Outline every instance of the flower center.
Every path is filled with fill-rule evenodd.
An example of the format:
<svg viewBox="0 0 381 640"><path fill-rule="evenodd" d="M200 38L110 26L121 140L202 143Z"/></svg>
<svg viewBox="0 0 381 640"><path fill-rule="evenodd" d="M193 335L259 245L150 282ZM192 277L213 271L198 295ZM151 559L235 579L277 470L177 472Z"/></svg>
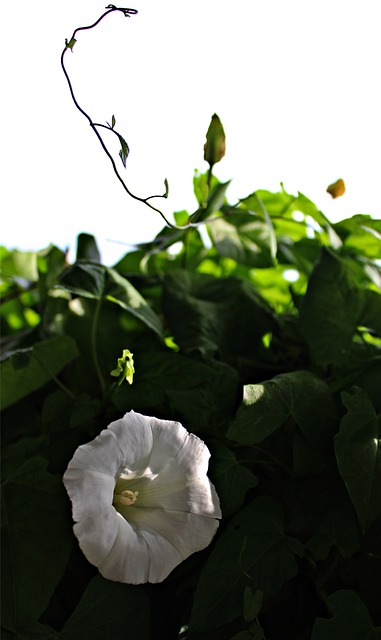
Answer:
<svg viewBox="0 0 381 640"><path fill-rule="evenodd" d="M138 491L125 490L120 493L114 493L114 505L121 504L119 505L128 506L133 505L136 501L139 493Z"/></svg>

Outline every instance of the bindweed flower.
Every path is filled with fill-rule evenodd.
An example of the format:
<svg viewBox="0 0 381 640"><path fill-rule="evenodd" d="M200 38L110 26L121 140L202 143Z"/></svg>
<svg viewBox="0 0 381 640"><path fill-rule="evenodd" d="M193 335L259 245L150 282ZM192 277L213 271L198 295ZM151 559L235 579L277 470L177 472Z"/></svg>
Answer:
<svg viewBox="0 0 381 640"><path fill-rule="evenodd" d="M191 554L208 546L216 532L221 514L218 496L207 476L208 462L210 454L205 444L196 436L187 432L180 423L145 416L131 411L122 418L112 423L92 441L77 448L63 479L73 506L74 532L87 559L96 566L105 578L116 581L135 584L150 582L155 583L164 580L175 567Z"/></svg>

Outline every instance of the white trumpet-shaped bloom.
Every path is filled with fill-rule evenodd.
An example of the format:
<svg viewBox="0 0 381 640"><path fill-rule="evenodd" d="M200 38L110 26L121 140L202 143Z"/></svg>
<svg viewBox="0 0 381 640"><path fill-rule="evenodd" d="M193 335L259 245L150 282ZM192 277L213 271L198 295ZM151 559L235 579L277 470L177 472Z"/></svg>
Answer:
<svg viewBox="0 0 381 640"><path fill-rule="evenodd" d="M64 475L64 483L72 503L75 535L86 558L96 566L105 578L116 581L136 584L148 582L156 583L164 580L175 567L191 554L208 546L216 532L221 514L218 496L207 475L210 454L205 444L196 436L187 432L180 423L145 416L131 411L122 418L112 423L93 440L77 449Z"/></svg>

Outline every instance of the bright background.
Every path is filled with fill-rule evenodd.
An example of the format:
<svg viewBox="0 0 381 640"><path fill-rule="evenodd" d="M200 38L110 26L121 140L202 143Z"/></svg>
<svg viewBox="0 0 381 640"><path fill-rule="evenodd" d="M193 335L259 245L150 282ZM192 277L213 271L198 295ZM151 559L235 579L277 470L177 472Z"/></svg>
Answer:
<svg viewBox="0 0 381 640"><path fill-rule="evenodd" d="M96 122L105 123L115 114L117 130L125 137L131 149L126 171L119 163L130 190L142 196L164 192L164 177L169 180L170 198L157 201L168 215L179 209L195 210L192 182L194 169L206 170L202 149L212 113L219 114L227 135L227 155L214 170L220 180L234 179L227 194L231 203L258 188L278 190L281 180L289 193L304 192L334 221L360 212L380 217L381 121L379 0L192 0L130 0L140 14L126 19L119 12L107 17L95 30L80 33L72 54L69 50L64 58L79 102ZM1 244L22 249L40 249L52 242L74 253L76 236L81 230L96 235L105 262L111 264L135 242L148 241L164 226L160 216L127 197L115 177L110 164L84 117L74 107L60 65L60 53L76 27L92 24L104 11L105 3L94 0L37 1L6 2L2 8L1 35L2 133ZM348 192L335 201L324 190L339 177L344 178Z"/></svg>

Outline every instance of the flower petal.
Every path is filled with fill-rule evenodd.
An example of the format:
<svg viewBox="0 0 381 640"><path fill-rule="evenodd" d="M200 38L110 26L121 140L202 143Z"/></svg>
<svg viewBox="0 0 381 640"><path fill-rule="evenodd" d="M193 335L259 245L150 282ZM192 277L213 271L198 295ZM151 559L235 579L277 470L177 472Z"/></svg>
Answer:
<svg viewBox="0 0 381 640"><path fill-rule="evenodd" d="M121 517L112 506L109 511L103 513L95 518L87 518L74 525L73 529L75 534L79 541L79 546L90 563L98 567L110 552L115 542L118 532L118 521Z"/></svg>
<svg viewBox="0 0 381 640"><path fill-rule="evenodd" d="M101 513L110 510L113 500L113 494L115 485L115 481L113 477L99 472L86 469L82 469L72 468L69 466L63 477L63 481L72 503L73 520L77 522L84 519L97 517Z"/></svg>
<svg viewBox="0 0 381 640"><path fill-rule="evenodd" d="M122 418L112 423L92 441L77 448L68 468L89 469L115 477L125 466L132 470L144 469L152 451L153 439L149 421L146 417L131 411Z"/></svg>
<svg viewBox="0 0 381 640"><path fill-rule="evenodd" d="M159 509L131 509L134 513L128 523L120 516L118 523L118 533L113 546L109 554L99 566L99 570L104 577L113 580L136 584L147 582L155 583L164 580L174 568L191 554L204 548L208 545L215 534L219 524L217 520L192 514L177 512L164 512Z"/></svg>

